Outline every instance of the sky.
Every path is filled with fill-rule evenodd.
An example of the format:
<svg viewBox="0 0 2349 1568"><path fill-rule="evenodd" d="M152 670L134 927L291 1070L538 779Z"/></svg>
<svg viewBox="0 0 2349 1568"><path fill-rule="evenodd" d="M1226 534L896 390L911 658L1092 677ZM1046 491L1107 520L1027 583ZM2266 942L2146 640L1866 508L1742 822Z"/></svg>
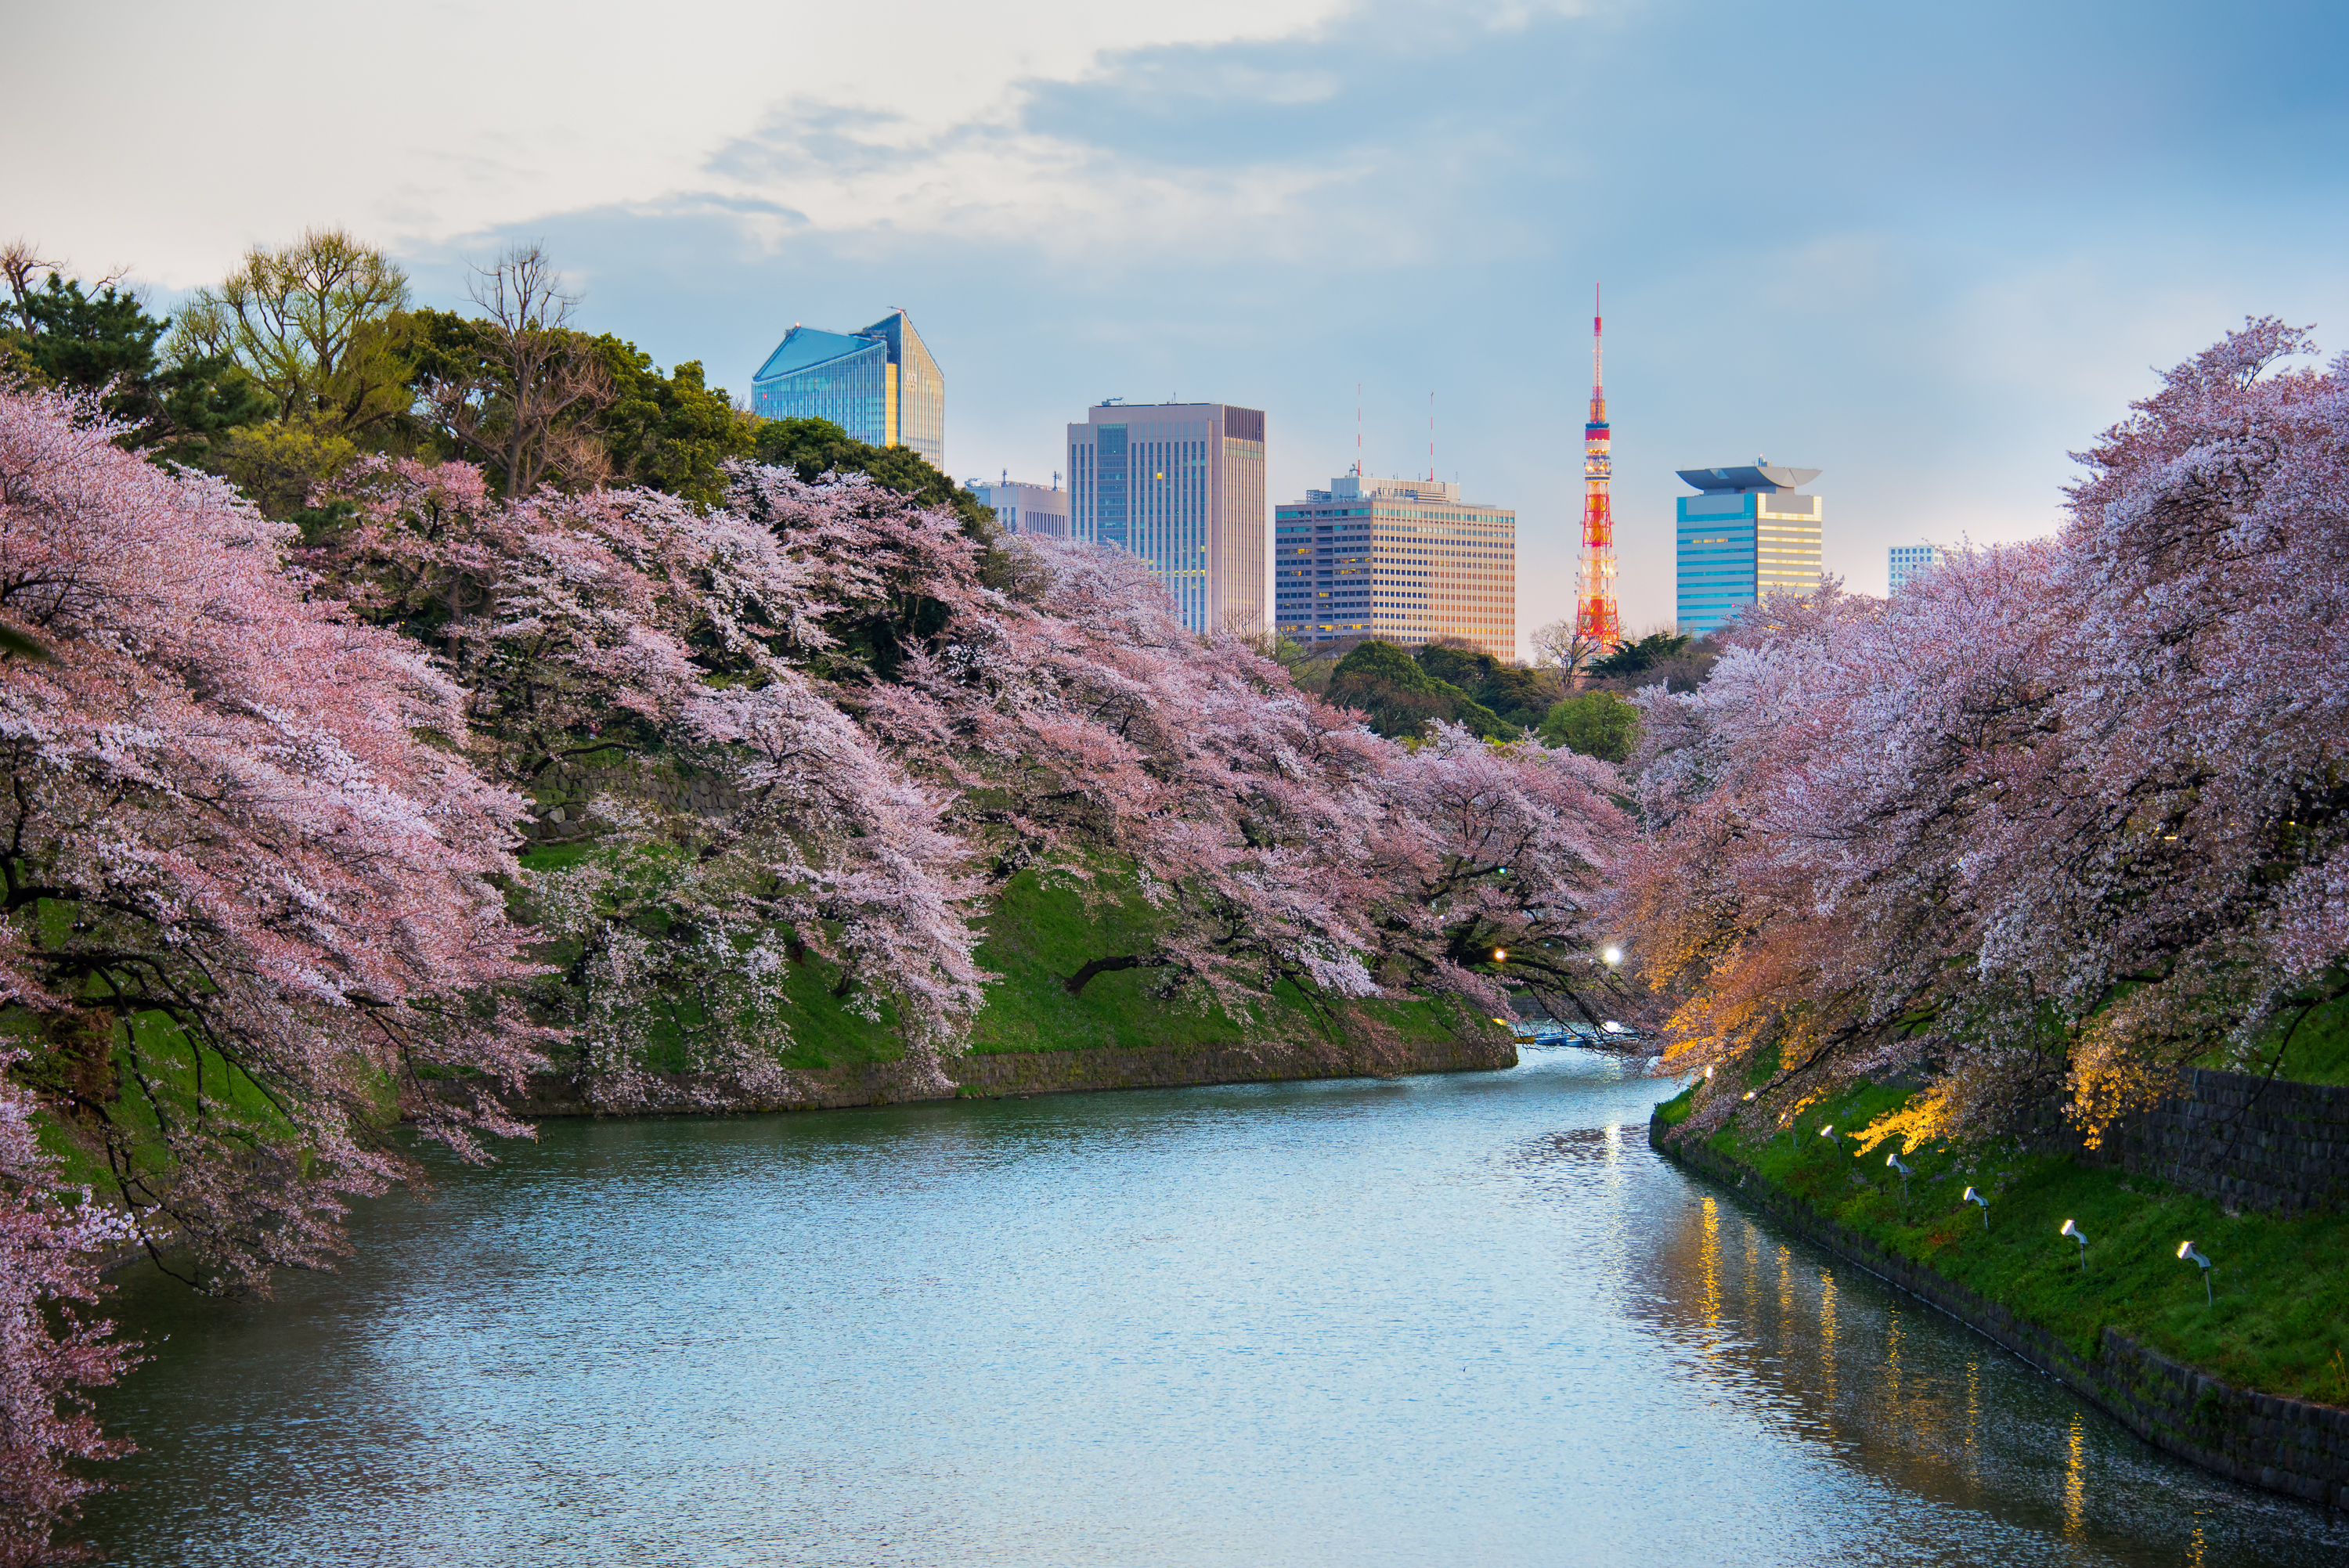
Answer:
<svg viewBox="0 0 2349 1568"><path fill-rule="evenodd" d="M1709 0L1190 0L1181 5L900 0L885 5L701 3L164 4L129 0L14 15L12 88L0 101L0 238L26 237L86 275L125 270L160 308L229 271L245 248L339 224L397 257L423 304L464 304L468 269L517 242L543 242L585 299L582 319L747 397L751 371L795 321L846 331L905 307L946 373L947 467L957 476L1044 480L1065 464L1065 426L1102 398L1216 400L1266 409L1271 499L1294 499L1350 466L1400 475L1433 471L1517 514L1519 633L1571 612L1592 286L1604 282L1623 621L1635 630L1671 621L1673 469L1769 459L1822 469L1827 566L1857 590L1883 593L1889 544L2021 539L2053 529L2079 450L2172 366L2253 314L2314 325L2329 354L2349 346L2349 5L1980 0L1962 5Z"/></svg>

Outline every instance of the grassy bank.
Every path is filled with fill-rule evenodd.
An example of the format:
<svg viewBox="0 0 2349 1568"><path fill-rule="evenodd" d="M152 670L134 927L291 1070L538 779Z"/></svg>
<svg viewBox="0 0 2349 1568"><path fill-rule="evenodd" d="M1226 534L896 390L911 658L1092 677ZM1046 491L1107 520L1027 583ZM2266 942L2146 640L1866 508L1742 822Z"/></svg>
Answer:
<svg viewBox="0 0 2349 1568"><path fill-rule="evenodd" d="M2063 1157L2022 1154L2000 1146L1922 1147L1902 1157L1912 1171L1906 1183L1886 1161L1895 1143L1857 1155L1850 1141L1820 1136L1821 1127L1859 1128L1906 1102L1905 1092L1868 1086L1807 1108L1795 1135L1760 1138L1732 1128L1713 1136L1710 1145L1840 1224L2054 1333L2083 1358L2093 1359L2108 1325L2161 1353L2251 1390L2349 1406L2349 1215L2335 1212L2285 1218L2227 1212L2219 1202L2147 1177L2084 1168ZM2199 1269L2177 1254L2187 1239L2216 1264L2209 1305ZM1668 1122L1686 1119L1694 1088L1659 1108ZM2084 1272L2080 1248L2060 1231L2067 1219L2088 1236ZM1961 1197L1969 1185L1990 1197L1988 1218Z"/></svg>
<svg viewBox="0 0 2349 1568"><path fill-rule="evenodd" d="M1163 972L1135 969L1102 973L1073 995L1065 982L1092 959L1147 952L1154 945L1153 910L1139 895L1092 903L1066 885L1047 885L1034 872L1024 872L1006 884L983 922L978 962L999 978L987 987L987 1004L975 1022L968 1048L972 1054L1247 1044L1253 1039L1299 1045L1326 1037L1326 1025L1296 999L1276 994L1245 1019L1191 996L1158 997ZM902 1056L893 1013L885 1006L877 1022L859 1016L833 990L839 972L828 964L812 961L797 967L787 983L792 1047L781 1061L789 1069L817 1070L892 1061ZM1407 1041L1437 1041L1450 1037L1445 1016L1436 1003L1416 1000L1378 1005L1376 1012ZM644 1064L656 1070L682 1071L689 1066L681 1050L656 1037ZM527 862L541 870L583 852L570 845L533 850ZM697 999L681 996L678 1014L688 1025L699 1025Z"/></svg>

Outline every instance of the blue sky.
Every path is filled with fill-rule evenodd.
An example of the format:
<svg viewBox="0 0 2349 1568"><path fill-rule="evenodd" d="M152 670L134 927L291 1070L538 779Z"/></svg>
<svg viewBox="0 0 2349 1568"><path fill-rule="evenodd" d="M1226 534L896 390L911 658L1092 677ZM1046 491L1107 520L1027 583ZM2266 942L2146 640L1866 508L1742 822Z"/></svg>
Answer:
<svg viewBox="0 0 2349 1568"><path fill-rule="evenodd" d="M119 17L57 9L28 24L39 85L0 107L8 144L47 152L0 171L0 224L94 272L128 262L159 298L226 271L241 247L337 222L394 251L431 301L461 300L464 264L516 240L543 240L586 294L586 319L746 394L750 369L792 322L850 328L903 304L946 369L951 469L1040 479L1062 463L1062 427L1100 397L1215 398L1266 408L1276 498L1320 483L1352 460L1358 381L1372 472L1424 471L1429 393L1437 397L1437 471L1520 515L1520 630L1564 614L1571 590L1591 282L1605 279L1626 622L1670 618L1672 468L1768 457L1824 469L1829 567L1880 593L1889 543L2020 537L2052 527L2075 449L2170 365L2250 314L2275 312L2348 347L2349 9L2324 5L1489 3L1213 0L1156 15L1061 0L1011 6L910 3L870 15L797 5L419 5L388 31L379 10L280 3L214 5L204 26L143 0ZM195 134L222 152L202 175L168 150Z"/></svg>

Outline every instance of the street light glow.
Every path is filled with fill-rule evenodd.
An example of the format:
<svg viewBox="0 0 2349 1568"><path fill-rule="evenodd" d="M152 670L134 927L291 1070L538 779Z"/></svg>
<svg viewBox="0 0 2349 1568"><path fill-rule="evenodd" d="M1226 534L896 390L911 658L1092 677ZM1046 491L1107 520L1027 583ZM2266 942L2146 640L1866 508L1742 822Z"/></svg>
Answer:
<svg viewBox="0 0 2349 1568"><path fill-rule="evenodd" d="M1610 966L1619 964L1622 954L1620 947L1610 945L1602 950L1602 960Z"/></svg>

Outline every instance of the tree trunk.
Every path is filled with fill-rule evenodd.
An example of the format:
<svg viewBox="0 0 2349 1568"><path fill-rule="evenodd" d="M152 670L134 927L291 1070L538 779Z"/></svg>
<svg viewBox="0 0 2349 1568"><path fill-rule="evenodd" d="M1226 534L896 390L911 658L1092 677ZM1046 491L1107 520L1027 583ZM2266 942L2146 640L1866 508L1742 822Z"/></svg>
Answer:
<svg viewBox="0 0 2349 1568"><path fill-rule="evenodd" d="M1161 954L1143 954L1102 958L1090 961L1063 983L1067 992L1072 995L1080 994L1089 982L1100 974L1142 967L1164 967L1170 961Z"/></svg>

